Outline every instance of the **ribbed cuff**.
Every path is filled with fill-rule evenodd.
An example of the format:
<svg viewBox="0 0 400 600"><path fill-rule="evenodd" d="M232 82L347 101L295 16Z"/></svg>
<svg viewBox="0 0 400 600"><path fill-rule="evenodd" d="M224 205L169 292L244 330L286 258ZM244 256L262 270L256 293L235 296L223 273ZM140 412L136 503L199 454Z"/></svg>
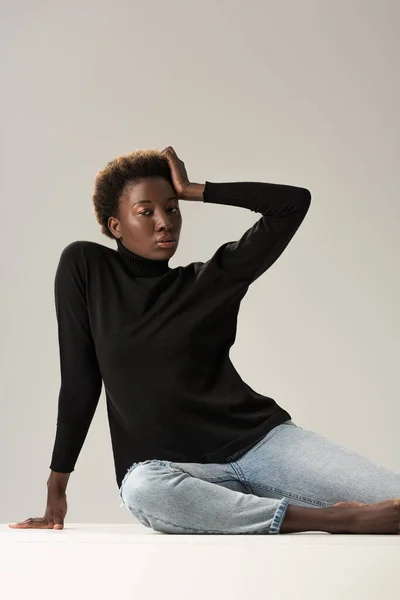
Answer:
<svg viewBox="0 0 400 600"><path fill-rule="evenodd" d="M203 202L216 204L240 207L270 216L274 216L279 217L283 216L298 215L301 222L307 212L311 199L311 194L308 189L284 184L277 184L266 182L221 182L215 183L206 181L203 196Z"/></svg>
<svg viewBox="0 0 400 600"><path fill-rule="evenodd" d="M242 207L248 203L249 189L249 184L244 182L219 182L215 183L206 181L203 193L203 202L207 202L217 204Z"/></svg>
<svg viewBox="0 0 400 600"><path fill-rule="evenodd" d="M74 471L75 465L88 431L88 426L84 426L80 423L58 423L50 467L49 468L54 471L64 473L69 473Z"/></svg>

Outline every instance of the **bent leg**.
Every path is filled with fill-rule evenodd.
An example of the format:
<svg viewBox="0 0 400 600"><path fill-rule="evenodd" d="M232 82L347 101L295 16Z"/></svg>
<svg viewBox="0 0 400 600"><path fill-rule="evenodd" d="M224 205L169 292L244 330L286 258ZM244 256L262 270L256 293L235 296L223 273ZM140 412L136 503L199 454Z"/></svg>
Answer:
<svg viewBox="0 0 400 600"><path fill-rule="evenodd" d="M243 483L254 493L262 497L276 498L287 497L291 503L305 506L328 507L338 502L354 502L376 503L387 499L400 498L400 474L390 470L361 455L340 446L320 435L297 426L290 420L275 428L245 454L231 463L239 474Z"/></svg>
<svg viewBox="0 0 400 600"><path fill-rule="evenodd" d="M235 478L235 472L228 473L229 464L176 463L167 461L150 460L134 464L125 476L120 489L120 496L125 506L142 524L158 532L182 534L273 534L279 532L289 502L287 498L272 499L262 498L248 493Z"/></svg>

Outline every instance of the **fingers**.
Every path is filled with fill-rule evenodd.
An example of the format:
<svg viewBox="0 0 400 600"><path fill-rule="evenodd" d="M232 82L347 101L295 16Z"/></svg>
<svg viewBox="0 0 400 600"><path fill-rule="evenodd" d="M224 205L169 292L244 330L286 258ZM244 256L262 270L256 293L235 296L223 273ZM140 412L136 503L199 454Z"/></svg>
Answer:
<svg viewBox="0 0 400 600"><path fill-rule="evenodd" d="M17 522L9 525L10 528L19 529L26 529L35 528L39 529L46 528L46 529L53 528L53 523L49 522L43 518L29 518L21 522Z"/></svg>
<svg viewBox="0 0 400 600"><path fill-rule="evenodd" d="M39 526L38 519L29 518L24 521L14 523L9 525L10 528L18 528L20 529L37 527Z"/></svg>
<svg viewBox="0 0 400 600"><path fill-rule="evenodd" d="M169 151L175 154L176 154L175 151L172 146L170 146L166 147L164 150L163 149L161 153L167 153Z"/></svg>

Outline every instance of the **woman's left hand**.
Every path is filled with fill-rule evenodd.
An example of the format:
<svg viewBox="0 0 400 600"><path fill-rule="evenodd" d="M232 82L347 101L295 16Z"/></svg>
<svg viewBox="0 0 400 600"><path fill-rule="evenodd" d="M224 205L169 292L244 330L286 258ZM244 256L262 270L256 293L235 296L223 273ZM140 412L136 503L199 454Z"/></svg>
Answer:
<svg viewBox="0 0 400 600"><path fill-rule="evenodd" d="M180 160L172 146L169 146L161 152L165 157L168 161L172 177L173 184L177 197L183 199L186 194L187 190L190 185L185 166L183 161Z"/></svg>

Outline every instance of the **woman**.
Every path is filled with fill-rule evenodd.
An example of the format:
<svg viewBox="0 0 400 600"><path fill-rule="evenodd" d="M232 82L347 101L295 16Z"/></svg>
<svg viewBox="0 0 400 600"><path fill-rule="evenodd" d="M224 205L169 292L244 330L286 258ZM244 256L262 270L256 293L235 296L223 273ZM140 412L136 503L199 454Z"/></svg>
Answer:
<svg viewBox="0 0 400 600"><path fill-rule="evenodd" d="M296 232L310 207L311 193L305 188L258 182L210 183L200 184L189 182L185 167L171 146L162 151L139 151L114 159L96 176L93 203L103 233L117 242L117 251L94 242L82 241L70 243L62 252L55 279L55 292L60 351L61 377L56 435L51 463L45 517L29 519L13 526L62 529L67 510L66 487L91 423L104 381L115 468L121 502L143 525L164 533L271 534L311 530L350 533L399 533L400 510L400 476L293 423L289 414L271 398L255 392L242 380L229 359L229 351L235 339L238 310L249 285L277 260ZM172 269L167 264L176 251L182 223L178 199L242 207L263 215L238 241L223 243L207 262L195 262Z"/></svg>

